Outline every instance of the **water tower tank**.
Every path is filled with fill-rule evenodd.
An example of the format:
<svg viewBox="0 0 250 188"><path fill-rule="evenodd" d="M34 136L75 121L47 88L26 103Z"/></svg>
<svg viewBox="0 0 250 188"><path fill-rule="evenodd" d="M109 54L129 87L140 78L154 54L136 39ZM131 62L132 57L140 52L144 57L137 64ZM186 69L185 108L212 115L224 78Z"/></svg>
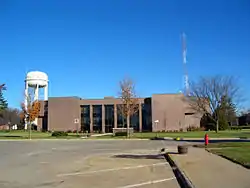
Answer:
<svg viewBox="0 0 250 188"><path fill-rule="evenodd" d="M29 72L26 77L26 81L29 87L37 87L38 84L39 87L40 88L44 87L48 85L48 75L46 73L38 71L31 71L33 72Z"/></svg>

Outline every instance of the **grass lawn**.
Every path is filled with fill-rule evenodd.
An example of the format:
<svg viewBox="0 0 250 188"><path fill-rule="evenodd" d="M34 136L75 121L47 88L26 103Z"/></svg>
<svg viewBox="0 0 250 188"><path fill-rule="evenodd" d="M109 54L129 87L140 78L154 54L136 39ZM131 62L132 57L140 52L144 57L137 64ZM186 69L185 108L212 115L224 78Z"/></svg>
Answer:
<svg viewBox="0 0 250 188"><path fill-rule="evenodd" d="M240 164L245 167L250 169L250 142L243 142L241 143L221 143L209 144L209 146L208 150L215 154L219 155L232 161L236 163Z"/></svg>
<svg viewBox="0 0 250 188"><path fill-rule="evenodd" d="M215 149L228 148L226 149L230 148L245 147L249 147L250 150L250 142L222 142L220 143L211 143L205 148L210 149ZM202 144L203 145L199 144L194 146L200 148L204 148L206 147Z"/></svg>
<svg viewBox="0 0 250 188"><path fill-rule="evenodd" d="M29 131L20 130L16 131L16 130L14 131L0 131L0 139L29 139ZM59 137L53 137L52 138L51 133L46 132L32 131L31 136L32 139L58 139ZM72 139L79 138L79 136L75 133L68 133L68 136L64 137L60 137L60 138L67 139Z"/></svg>
<svg viewBox="0 0 250 188"><path fill-rule="evenodd" d="M203 131L189 132L169 133L151 133L153 132L145 133L134 133L130 138L148 139L156 137L156 135L161 138L166 137L174 138L178 137L183 138L204 138L205 133L208 133L209 137L212 138L237 138L241 137L250 138L250 130L231 130L226 131L221 131L218 133L213 132L215 131L209 131L207 132ZM0 131L0 139L28 139L29 137L29 131L19 130L15 131ZM47 133L36 131L32 131L32 139L53 139L58 137L51 137L51 133ZM107 136L93 137L90 138L99 139L106 139L127 138L125 137L114 137L111 135L105 135ZM75 133L68 133L68 137L62 137L65 138L70 139L79 138L79 135L81 136L85 136L84 134L80 134L78 135Z"/></svg>
<svg viewBox="0 0 250 188"><path fill-rule="evenodd" d="M178 137L183 138L201 138L203 139L205 134L208 133L209 137L212 138L237 138L241 137L246 138L250 138L250 130L244 130L238 131L234 130L228 131L221 131L218 133L213 132L211 131L207 132L203 131L189 132L171 133L154 133L150 132L146 133L133 133L131 136L131 138L147 139L155 138L157 136L161 138L166 137L174 138ZM127 137L121 136L119 136L115 137L111 135L104 135L106 136L94 137L92 138L95 139L114 139L125 138Z"/></svg>
<svg viewBox="0 0 250 188"><path fill-rule="evenodd" d="M220 131L217 133L213 131L206 131L208 132L202 131L188 132L170 133L134 133L133 137L138 138L152 138L158 135L158 137L169 137L174 138L178 137L183 138L204 138L204 136L206 133L208 134L210 138L236 138L243 137L250 138L250 130L228 130L226 131Z"/></svg>
<svg viewBox="0 0 250 188"><path fill-rule="evenodd" d="M0 131L0 139L22 139L27 138L29 137L29 133L28 129L27 131L19 130L21 131L17 130L19 131L14 130L16 131ZM51 135L51 133L45 133L36 131L32 131L31 135L33 139L34 138L43 138L50 137Z"/></svg>

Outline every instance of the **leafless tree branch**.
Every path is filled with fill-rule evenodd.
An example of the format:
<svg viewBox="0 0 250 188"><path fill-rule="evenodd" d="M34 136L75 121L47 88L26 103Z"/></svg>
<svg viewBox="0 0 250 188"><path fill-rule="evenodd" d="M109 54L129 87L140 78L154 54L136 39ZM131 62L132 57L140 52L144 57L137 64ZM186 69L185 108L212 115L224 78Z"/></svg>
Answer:
<svg viewBox="0 0 250 188"><path fill-rule="evenodd" d="M242 98L241 97L240 89L235 78L231 76L216 76L212 77L202 77L196 82L194 82L190 83L190 96L189 96L184 99L189 101L189 107L193 110L199 113L205 114L209 114L211 118L212 119L216 122L218 122L219 115L222 111L221 105L224 103L230 103L236 106L239 104ZM224 105L223 110L225 110L226 106ZM217 129L218 131L218 127L217 125Z"/></svg>
<svg viewBox="0 0 250 188"><path fill-rule="evenodd" d="M139 107L139 100L135 90L135 85L132 79L128 78L126 78L119 82L120 90L118 95L121 100L122 104L123 105L119 105L119 110L123 117L126 118L127 124L127 136L129 136L130 118L132 116L138 111Z"/></svg>

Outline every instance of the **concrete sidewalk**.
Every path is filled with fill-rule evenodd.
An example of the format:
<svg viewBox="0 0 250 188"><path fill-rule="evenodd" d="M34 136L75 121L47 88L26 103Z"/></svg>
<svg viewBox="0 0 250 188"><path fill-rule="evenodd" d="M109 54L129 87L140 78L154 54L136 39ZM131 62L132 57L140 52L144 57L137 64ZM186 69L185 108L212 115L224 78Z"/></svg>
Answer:
<svg viewBox="0 0 250 188"><path fill-rule="evenodd" d="M195 187L209 188L213 187L214 188L220 188L224 187L229 188L250 188L250 170L244 168L223 158L208 152L204 149L190 147L187 155L170 154L170 156L174 161L177 165L184 173L189 179ZM175 150L171 152L176 152Z"/></svg>

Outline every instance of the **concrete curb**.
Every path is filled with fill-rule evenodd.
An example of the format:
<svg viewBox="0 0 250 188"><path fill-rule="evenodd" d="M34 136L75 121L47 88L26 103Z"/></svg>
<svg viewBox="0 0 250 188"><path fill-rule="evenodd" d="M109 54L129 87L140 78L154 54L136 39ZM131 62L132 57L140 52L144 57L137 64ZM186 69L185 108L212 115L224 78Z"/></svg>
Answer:
<svg viewBox="0 0 250 188"><path fill-rule="evenodd" d="M98 137L100 138L90 137L86 137L88 138L82 137L82 140L101 140L99 141L104 140L113 140L111 141L116 140L143 140L148 141L153 139L147 138L102 138Z"/></svg>
<svg viewBox="0 0 250 188"><path fill-rule="evenodd" d="M164 156L166 160L167 160L171 167L181 188L195 188L191 181L189 179L184 173L178 166L176 163L168 153L165 153Z"/></svg>

